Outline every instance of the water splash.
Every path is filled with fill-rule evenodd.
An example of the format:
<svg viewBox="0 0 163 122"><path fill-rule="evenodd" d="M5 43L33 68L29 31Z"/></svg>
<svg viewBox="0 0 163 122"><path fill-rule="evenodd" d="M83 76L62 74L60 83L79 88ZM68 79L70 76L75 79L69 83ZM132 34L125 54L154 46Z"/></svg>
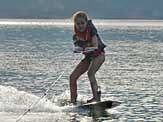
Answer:
<svg viewBox="0 0 163 122"><path fill-rule="evenodd" d="M16 89L10 86L0 86L0 111L3 112L22 112L29 108L30 105L34 103L39 99L40 99L39 97L29 93L23 91L19 91ZM32 112L58 112L62 110L60 107L56 106L56 104L51 102L52 101L45 99L47 98L42 98L39 103L34 106L33 107Z"/></svg>

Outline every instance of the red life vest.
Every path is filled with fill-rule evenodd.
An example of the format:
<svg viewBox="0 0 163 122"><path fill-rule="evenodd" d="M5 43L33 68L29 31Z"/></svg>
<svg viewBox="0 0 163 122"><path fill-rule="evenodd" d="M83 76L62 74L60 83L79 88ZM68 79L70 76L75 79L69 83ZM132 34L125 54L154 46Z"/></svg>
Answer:
<svg viewBox="0 0 163 122"><path fill-rule="evenodd" d="M91 28L90 28L87 26L84 32L80 32L76 27L75 25L74 27L75 35L77 39L77 40L81 40L81 39L86 41L91 42L92 39L91 34Z"/></svg>
<svg viewBox="0 0 163 122"><path fill-rule="evenodd" d="M90 29L92 29L88 24L84 32L80 32L77 28L78 27L74 26L74 29L76 41L85 40L87 43L87 46L82 47L83 48L87 47L88 45L88 47L91 46L92 46L92 39L91 32L92 30ZM103 48L102 50L99 48L94 51L89 53L82 53L88 56L95 57L99 55L103 52L104 52Z"/></svg>

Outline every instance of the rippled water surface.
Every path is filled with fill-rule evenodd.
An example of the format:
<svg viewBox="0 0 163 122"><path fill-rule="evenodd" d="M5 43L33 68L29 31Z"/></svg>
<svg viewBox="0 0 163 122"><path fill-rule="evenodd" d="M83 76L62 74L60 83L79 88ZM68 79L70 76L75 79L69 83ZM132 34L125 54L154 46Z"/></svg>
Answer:
<svg viewBox="0 0 163 122"><path fill-rule="evenodd" d="M96 75L98 82L101 86L102 92L102 100L113 100L123 102L120 106L107 110L106 113L99 116L91 115L87 111L77 110L71 106L61 106L61 103L69 98L69 75L83 57L81 54L73 54L72 51L72 23L68 23L62 20L45 21L45 20L33 22L34 20L27 21L21 20L1 20L0 23L0 122L15 122L25 111L29 109L31 105L39 101L26 115L22 117L20 121L25 122L90 122L138 122L162 122L163 120L163 39L163 21L145 21L127 20L119 21L115 20L109 21L99 20L95 21L100 35L107 45L106 52L106 61ZM84 101L92 96L87 74L84 74L78 81L78 85L79 101ZM48 89L47 96L41 99L41 98ZM57 80L61 75L61 78Z"/></svg>

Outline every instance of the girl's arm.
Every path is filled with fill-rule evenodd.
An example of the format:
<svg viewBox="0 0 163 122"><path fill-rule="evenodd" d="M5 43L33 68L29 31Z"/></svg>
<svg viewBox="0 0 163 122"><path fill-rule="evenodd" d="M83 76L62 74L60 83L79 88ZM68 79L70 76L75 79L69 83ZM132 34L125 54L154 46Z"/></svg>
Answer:
<svg viewBox="0 0 163 122"><path fill-rule="evenodd" d="M98 39L96 35L95 34L92 38L92 42L93 46L94 47L98 48Z"/></svg>

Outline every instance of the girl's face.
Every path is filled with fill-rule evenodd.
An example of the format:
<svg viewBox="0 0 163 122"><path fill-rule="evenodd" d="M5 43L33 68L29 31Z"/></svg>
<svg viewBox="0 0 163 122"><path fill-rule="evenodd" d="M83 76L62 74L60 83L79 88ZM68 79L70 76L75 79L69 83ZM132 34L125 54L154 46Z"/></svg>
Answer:
<svg viewBox="0 0 163 122"><path fill-rule="evenodd" d="M84 32L85 30L87 25L87 21L83 18L81 17L77 17L79 18L76 18L75 24L77 28L80 32Z"/></svg>

